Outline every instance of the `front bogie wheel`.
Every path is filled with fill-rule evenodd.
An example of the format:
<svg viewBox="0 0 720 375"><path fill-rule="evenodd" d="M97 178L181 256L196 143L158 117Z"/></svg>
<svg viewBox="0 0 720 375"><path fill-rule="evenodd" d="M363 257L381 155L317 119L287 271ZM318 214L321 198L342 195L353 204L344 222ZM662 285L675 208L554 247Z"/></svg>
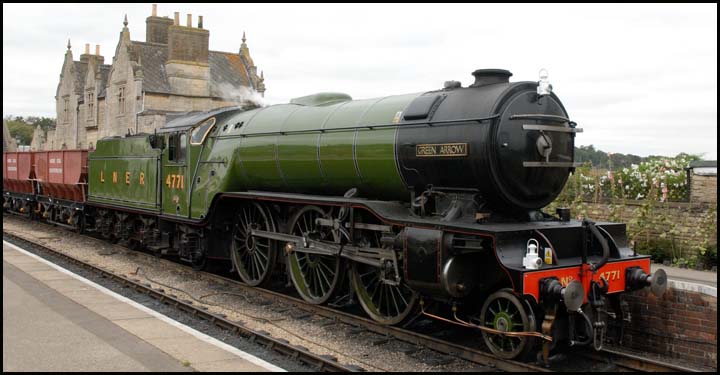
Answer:
<svg viewBox="0 0 720 375"><path fill-rule="evenodd" d="M502 332L531 332L536 330L536 322L533 311L525 302L509 289L502 289L489 296L481 309L480 321L483 326ZM493 354L504 359L522 358L530 352L535 341L532 336L512 336L501 334L495 334L483 331L482 335L485 343Z"/></svg>

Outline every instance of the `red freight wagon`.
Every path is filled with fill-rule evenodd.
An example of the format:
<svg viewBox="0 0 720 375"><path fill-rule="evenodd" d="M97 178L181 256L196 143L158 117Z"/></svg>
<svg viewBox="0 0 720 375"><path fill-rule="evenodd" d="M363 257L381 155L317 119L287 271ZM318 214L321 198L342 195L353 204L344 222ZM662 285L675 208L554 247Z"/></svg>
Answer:
<svg viewBox="0 0 720 375"><path fill-rule="evenodd" d="M34 163L33 157L35 155L31 152L5 152L3 156L3 190L7 191L30 194L33 194L33 187L31 179L34 177L33 169Z"/></svg>
<svg viewBox="0 0 720 375"><path fill-rule="evenodd" d="M41 195L52 197L58 199L70 200L83 202L86 200L87 186L87 150L63 150L59 151L43 151L35 152L35 173L39 184L41 188Z"/></svg>

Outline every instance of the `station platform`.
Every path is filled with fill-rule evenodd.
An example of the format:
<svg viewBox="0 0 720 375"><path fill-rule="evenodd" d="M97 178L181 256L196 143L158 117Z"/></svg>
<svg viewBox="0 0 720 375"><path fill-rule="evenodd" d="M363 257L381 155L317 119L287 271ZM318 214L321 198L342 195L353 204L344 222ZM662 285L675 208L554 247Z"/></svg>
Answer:
<svg viewBox="0 0 720 375"><path fill-rule="evenodd" d="M668 277L668 286L671 288L696 292L715 297L717 297L717 273L713 272L679 268L677 267L671 267L653 263L651 266L651 273L653 273L658 269L663 269L666 273Z"/></svg>
<svg viewBox="0 0 720 375"><path fill-rule="evenodd" d="M145 371L162 372L229 371L238 372L285 371L280 368L175 321L3 241L3 371L68 371L105 372Z"/></svg>

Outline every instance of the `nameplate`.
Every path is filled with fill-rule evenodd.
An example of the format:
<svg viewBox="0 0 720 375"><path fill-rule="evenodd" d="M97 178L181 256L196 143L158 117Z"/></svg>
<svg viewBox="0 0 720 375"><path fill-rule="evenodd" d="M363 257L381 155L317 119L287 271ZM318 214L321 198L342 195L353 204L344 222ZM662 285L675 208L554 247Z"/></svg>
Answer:
<svg viewBox="0 0 720 375"><path fill-rule="evenodd" d="M460 157L468 155L468 143L446 143L444 144L420 144L416 145L416 157Z"/></svg>

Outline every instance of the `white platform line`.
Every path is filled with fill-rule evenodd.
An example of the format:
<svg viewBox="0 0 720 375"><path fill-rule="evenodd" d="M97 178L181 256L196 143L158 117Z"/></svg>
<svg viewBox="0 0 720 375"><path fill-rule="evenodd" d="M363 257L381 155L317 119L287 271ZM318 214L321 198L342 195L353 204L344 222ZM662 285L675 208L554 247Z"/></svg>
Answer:
<svg viewBox="0 0 720 375"><path fill-rule="evenodd" d="M689 281L679 280L668 277L668 287L675 289L693 292L711 296L713 297L717 297L717 288L712 286L707 285L693 282Z"/></svg>
<svg viewBox="0 0 720 375"><path fill-rule="evenodd" d="M102 292L149 314L190 334L203 341L216 346L252 363L271 371L278 372L286 372L286 370L265 361L259 358L238 349L183 324L147 307L129 299L68 270L27 251L13 244L3 240L3 244L54 268L59 271L72 277Z"/></svg>

